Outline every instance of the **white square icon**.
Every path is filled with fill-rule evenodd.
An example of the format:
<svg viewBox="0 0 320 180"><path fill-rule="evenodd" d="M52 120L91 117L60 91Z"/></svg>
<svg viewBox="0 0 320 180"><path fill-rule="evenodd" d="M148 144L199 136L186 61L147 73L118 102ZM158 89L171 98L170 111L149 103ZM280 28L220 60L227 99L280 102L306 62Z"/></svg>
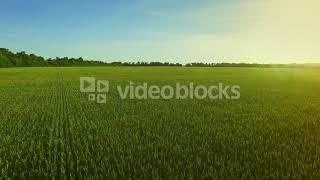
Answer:
<svg viewBox="0 0 320 180"><path fill-rule="evenodd" d="M97 103L102 104L102 103L106 103L107 101L107 99L106 94L98 94L97 97Z"/></svg>
<svg viewBox="0 0 320 180"><path fill-rule="evenodd" d="M109 81L105 80L98 80L97 83L97 92L101 93L105 93L109 91Z"/></svg>
<svg viewBox="0 0 320 180"><path fill-rule="evenodd" d="M95 94L89 94L88 99L90 101L95 101L96 99L96 98Z"/></svg>
<svg viewBox="0 0 320 180"><path fill-rule="evenodd" d="M95 78L91 77L80 77L80 92L95 92Z"/></svg>
<svg viewBox="0 0 320 180"><path fill-rule="evenodd" d="M94 101L100 104L106 103L107 101L107 97L106 93L108 93L109 89L109 81L105 80L97 80L93 77L80 77L80 92L85 93L90 93L88 96L88 100L90 101ZM99 94L96 94L97 93Z"/></svg>

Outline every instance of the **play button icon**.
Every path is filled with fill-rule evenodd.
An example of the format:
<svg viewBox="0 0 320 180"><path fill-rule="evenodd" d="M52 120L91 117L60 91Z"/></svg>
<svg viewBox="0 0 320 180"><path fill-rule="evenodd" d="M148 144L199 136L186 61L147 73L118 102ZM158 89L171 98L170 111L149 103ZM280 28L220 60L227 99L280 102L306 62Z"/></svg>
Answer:
<svg viewBox="0 0 320 180"><path fill-rule="evenodd" d="M80 77L80 92L95 92L95 78L91 77Z"/></svg>
<svg viewBox="0 0 320 180"><path fill-rule="evenodd" d="M107 100L106 94L98 94L97 97L97 103L101 104L105 103L104 104L108 101Z"/></svg>
<svg viewBox="0 0 320 180"><path fill-rule="evenodd" d="M97 92L104 93L108 92L109 90L109 81L103 80L98 80L97 83Z"/></svg>

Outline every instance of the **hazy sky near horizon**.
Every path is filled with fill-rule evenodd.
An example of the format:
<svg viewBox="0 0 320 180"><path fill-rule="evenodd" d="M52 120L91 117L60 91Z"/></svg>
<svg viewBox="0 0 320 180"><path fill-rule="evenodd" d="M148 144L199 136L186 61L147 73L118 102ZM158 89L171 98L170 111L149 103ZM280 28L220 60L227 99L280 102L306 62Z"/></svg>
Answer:
<svg viewBox="0 0 320 180"><path fill-rule="evenodd" d="M316 0L176 0L95 0L88 1L82 0L30 0L26 1L20 0L1 0L0 9L1 22L0 27L0 47L8 48L14 51L25 51L29 53L35 53L47 57L81 57L88 59L105 60L114 61L118 60L125 61L175 61L183 63L196 61L213 62L250 62L265 63L320 62L320 1Z"/></svg>

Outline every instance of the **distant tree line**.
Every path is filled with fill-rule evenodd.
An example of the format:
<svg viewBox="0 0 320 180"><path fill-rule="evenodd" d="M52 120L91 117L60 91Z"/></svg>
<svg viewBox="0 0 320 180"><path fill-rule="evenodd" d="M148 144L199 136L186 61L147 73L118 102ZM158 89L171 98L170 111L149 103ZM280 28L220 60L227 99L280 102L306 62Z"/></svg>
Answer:
<svg viewBox="0 0 320 180"><path fill-rule="evenodd" d="M13 53L7 49L3 48L0 48L0 67L35 67L56 66L83 66L98 65L102 65L105 63L98 61L86 61L81 58L67 58L69 57L60 58L58 57L54 59L46 59L40 56L39 56L32 54L28 54L24 52Z"/></svg>
<svg viewBox="0 0 320 180"><path fill-rule="evenodd" d="M143 62L137 61L139 62L117 62L107 63L108 65L117 66L183 66L182 64L178 63L161 62Z"/></svg>
<svg viewBox="0 0 320 180"><path fill-rule="evenodd" d="M283 64L267 64L249 63L190 63L185 65L187 67L252 67L269 68L275 67L282 68L287 68L292 67L290 68L299 67L320 67L320 64Z"/></svg>
<svg viewBox="0 0 320 180"><path fill-rule="evenodd" d="M110 63L101 61L85 60L82 58L71 58L65 57L63 58L57 57L54 59L50 59L52 58L47 59L43 58L43 57L32 54L28 54L24 52L22 52L14 53L9 50L4 48L0 48L0 67L47 67L80 66L181 66L183 65L178 63L160 62L112 62Z"/></svg>
<svg viewBox="0 0 320 180"><path fill-rule="evenodd" d="M188 67L308 67L313 66L320 67L320 64L260 64L238 63L191 63L184 65L179 63L159 62L105 62L101 61L85 60L82 58L71 58L65 57L63 58L57 57L53 59L46 59L40 56L23 52L14 53L9 50L4 48L0 48L0 67L53 67L76 66L175 66L179 67L183 66Z"/></svg>

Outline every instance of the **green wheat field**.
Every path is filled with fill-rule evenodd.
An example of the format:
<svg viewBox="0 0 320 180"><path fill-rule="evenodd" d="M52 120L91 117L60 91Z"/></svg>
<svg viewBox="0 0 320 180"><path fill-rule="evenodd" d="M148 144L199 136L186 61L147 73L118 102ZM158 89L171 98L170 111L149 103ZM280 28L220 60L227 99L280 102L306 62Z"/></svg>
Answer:
<svg viewBox="0 0 320 180"><path fill-rule="evenodd" d="M196 68L174 67L65 67L63 68L12 68L0 69L0 177L10 177L16 179L20 177L49 177L59 179L68 178L105 178L162 179L247 178L320 178L320 69L314 68ZM157 99L120 99L113 84L125 85L130 81L160 85L173 85L178 82L183 83L191 83L208 86L220 82L231 85L235 84L240 86L241 98L237 100ZM100 104L88 100L88 94L79 92L79 78L84 76L93 77L99 80L109 80L111 85L106 104Z"/></svg>

